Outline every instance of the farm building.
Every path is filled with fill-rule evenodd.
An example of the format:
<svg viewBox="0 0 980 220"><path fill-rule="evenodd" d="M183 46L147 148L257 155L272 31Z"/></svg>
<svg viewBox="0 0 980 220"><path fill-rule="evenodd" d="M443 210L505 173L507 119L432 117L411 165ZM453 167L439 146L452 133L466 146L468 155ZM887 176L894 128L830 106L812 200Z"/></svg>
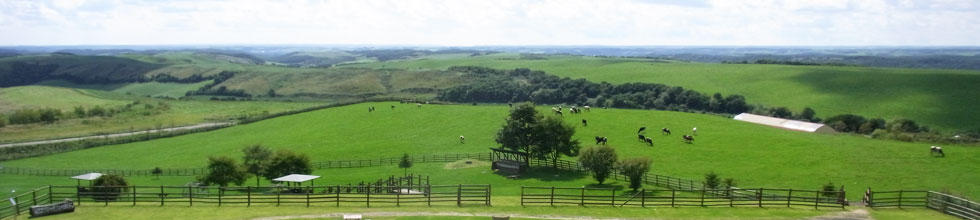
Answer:
<svg viewBox="0 0 980 220"><path fill-rule="evenodd" d="M807 122L773 117L745 113L737 115L733 118L736 120L759 124L791 130L818 133L837 133L834 129L824 124Z"/></svg>

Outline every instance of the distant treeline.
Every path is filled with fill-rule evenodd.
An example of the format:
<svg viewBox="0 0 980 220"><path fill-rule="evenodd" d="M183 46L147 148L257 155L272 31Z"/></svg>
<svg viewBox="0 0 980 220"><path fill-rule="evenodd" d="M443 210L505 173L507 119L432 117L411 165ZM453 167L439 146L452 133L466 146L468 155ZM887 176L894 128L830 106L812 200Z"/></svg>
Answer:
<svg viewBox="0 0 980 220"><path fill-rule="evenodd" d="M719 55L691 54L672 54L663 56L668 58L701 62L732 63L752 63L759 60L764 60L768 62L781 62L777 64L796 65L791 63L798 63L802 65L810 64L829 65L865 66L882 67L913 68L934 69L957 69L980 70L980 55L909 55L905 56L891 55L847 55L813 54L777 55L765 54L749 54L733 56Z"/></svg>
<svg viewBox="0 0 980 220"><path fill-rule="evenodd" d="M237 73L227 71L223 71L212 77L213 82L203 86L195 91L190 91L186 92L185 96L200 95L225 96L246 97L252 97L252 95L247 93L241 89L229 89L225 86L219 86L215 88L215 86L220 84L225 81L233 77Z"/></svg>
<svg viewBox="0 0 980 220"><path fill-rule="evenodd" d="M806 62L796 61L780 60L776 60L760 59L762 60L757 60L750 62L745 60L739 61L722 61L723 64L767 64L790 65L794 65L815 66L858 66L853 64L833 63L824 63Z"/></svg>
<svg viewBox="0 0 980 220"><path fill-rule="evenodd" d="M536 103L549 104L566 103L584 106L651 109L682 111L700 111L733 114L750 111L753 107L747 104L744 97L740 95L732 95L724 96L720 93L705 95L693 90L653 83L629 83L616 85L605 82L596 83L581 79L562 78L539 71L522 68L511 70L498 70L484 67L466 66L455 66L448 69L452 71L465 72L464 79L471 83L444 90L437 96L441 100L459 102L516 102L531 101Z"/></svg>

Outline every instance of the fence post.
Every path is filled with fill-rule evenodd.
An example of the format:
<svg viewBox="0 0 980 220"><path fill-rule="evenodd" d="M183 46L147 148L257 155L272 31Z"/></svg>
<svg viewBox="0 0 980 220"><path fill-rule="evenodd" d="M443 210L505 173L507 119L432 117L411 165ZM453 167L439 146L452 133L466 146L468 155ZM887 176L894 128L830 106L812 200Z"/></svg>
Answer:
<svg viewBox="0 0 980 220"><path fill-rule="evenodd" d="M48 185L48 202L49 204L52 203L53 197L52 190L52 186L50 185Z"/></svg>
<svg viewBox="0 0 980 220"><path fill-rule="evenodd" d="M400 207L400 197L401 191L400 189L396 189L398 190L396 194L396 206L399 207Z"/></svg>
<svg viewBox="0 0 980 220"><path fill-rule="evenodd" d="M615 207L616 195L616 190L614 187L612 190L612 195L611 206Z"/></svg>
<svg viewBox="0 0 980 220"><path fill-rule="evenodd" d="M76 201L78 201L78 204L81 205L81 201L80 196L81 192L81 188L80 186L76 186Z"/></svg>
<svg viewBox="0 0 980 220"><path fill-rule="evenodd" d="M164 188L161 184L160 189L160 202L162 207L164 204L164 199L165 195L164 192Z"/></svg>
<svg viewBox="0 0 980 220"><path fill-rule="evenodd" d="M815 198L814 208L816 209L820 208L818 207L821 191L817 191L816 200Z"/></svg>
<svg viewBox="0 0 980 220"><path fill-rule="evenodd" d="M14 199L15 215L19 215L20 211L19 210L19 204L20 206L18 199L18 198L15 194L13 198Z"/></svg>
<svg viewBox="0 0 980 220"><path fill-rule="evenodd" d="M733 190L731 186L729 186L727 190L728 200L729 198L729 203L730 207L734 207L733 200L734 202L734 195Z"/></svg>
<svg viewBox="0 0 980 220"><path fill-rule="evenodd" d="M700 200L700 206L704 207L704 199L706 192L706 190L703 186L702 189L702 194Z"/></svg>
<svg viewBox="0 0 980 220"><path fill-rule="evenodd" d="M553 206L554 206L554 195L555 187L553 186L551 187L550 198L550 205Z"/></svg>
<svg viewBox="0 0 980 220"><path fill-rule="evenodd" d="M427 206L430 206L431 208L431 198L432 196L431 185L426 184L426 190ZM523 204L523 195L522 197L522 206ZM523 186L522 188L522 193L523 191Z"/></svg>
<svg viewBox="0 0 980 220"><path fill-rule="evenodd" d="M641 207L644 208L645 208L645 189L642 189L641 193L640 197L641 195Z"/></svg>
<svg viewBox="0 0 980 220"><path fill-rule="evenodd" d="M132 206L135 206L136 204L136 199L137 201L136 194L136 186L134 186L136 185L132 186L132 192L131 196L132 198L131 197L133 204L132 202Z"/></svg>
<svg viewBox="0 0 980 220"><path fill-rule="evenodd" d="M461 184L458 185L457 194L457 206L461 206Z"/></svg>
<svg viewBox="0 0 980 220"><path fill-rule="evenodd" d="M521 186L521 205L523 208L524 204L524 199L525 195L524 192L525 186Z"/></svg>
<svg viewBox="0 0 980 220"><path fill-rule="evenodd" d="M488 184L487 186L486 197L486 204L487 206L491 206L491 201L492 189L492 185Z"/></svg>
<svg viewBox="0 0 980 220"><path fill-rule="evenodd" d="M247 202L247 207L250 207L251 195L251 190L250 186L246 186Z"/></svg>
<svg viewBox="0 0 980 220"><path fill-rule="evenodd" d="M310 195L312 190L311 186L307 186L306 195L306 206L309 207L310 205Z"/></svg>
<svg viewBox="0 0 980 220"><path fill-rule="evenodd" d="M371 187L370 182L367 186L366 203L368 208L369 206L370 208L370 199L371 191Z"/></svg>
<svg viewBox="0 0 980 220"><path fill-rule="evenodd" d="M585 191L585 187L583 185L581 188L580 205L580 206L584 206Z"/></svg>
<svg viewBox="0 0 980 220"><path fill-rule="evenodd" d="M188 190L189 206L193 206L193 201L194 193L193 189L191 185L188 185Z"/></svg>
<svg viewBox="0 0 980 220"><path fill-rule="evenodd" d="M676 191L675 189L671 189L672 194L671 199L671 207L675 207L675 203Z"/></svg>
<svg viewBox="0 0 980 220"><path fill-rule="evenodd" d="M764 188L760 188L758 192L757 198L758 200L758 205L759 207L763 207L762 201L763 189Z"/></svg>
<svg viewBox="0 0 980 220"><path fill-rule="evenodd" d="M791 203L792 193L793 193L793 189L789 189L789 192L787 198L787 207L790 207Z"/></svg>
<svg viewBox="0 0 980 220"><path fill-rule="evenodd" d="M107 206L109 201L109 195L107 191L106 193L102 193L102 197L105 201L103 202L105 202L104 206ZM102 187L103 189L108 188L106 187ZM111 187L107 187L109 188L111 188ZM108 190L103 190L106 191Z"/></svg>
<svg viewBox="0 0 980 220"><path fill-rule="evenodd" d="M218 205L221 206L222 204L223 189L224 188L219 186L218 189L219 189L218 198Z"/></svg>
<svg viewBox="0 0 980 220"><path fill-rule="evenodd" d="M339 207L340 203L340 189L341 191L339 184L336 188L336 207ZM277 203L278 205L278 202Z"/></svg>
<svg viewBox="0 0 980 220"><path fill-rule="evenodd" d="M898 207L901 208L902 206L903 194L904 190L900 190L899 193L898 203Z"/></svg>
<svg viewBox="0 0 980 220"><path fill-rule="evenodd" d="M33 204L31 205L38 205L37 200L36 191L38 190L33 190L31 191L32 195L32 200Z"/></svg>

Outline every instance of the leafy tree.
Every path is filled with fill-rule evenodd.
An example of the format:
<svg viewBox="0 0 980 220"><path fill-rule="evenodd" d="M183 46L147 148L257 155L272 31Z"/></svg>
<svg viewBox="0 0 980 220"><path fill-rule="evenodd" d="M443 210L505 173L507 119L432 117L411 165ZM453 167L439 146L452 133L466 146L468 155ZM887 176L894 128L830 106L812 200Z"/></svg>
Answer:
<svg viewBox="0 0 980 220"><path fill-rule="evenodd" d="M399 167L405 169L404 176L407 176L407 169L412 167L413 165L413 164L408 154L406 152L401 159L398 165Z"/></svg>
<svg viewBox="0 0 980 220"><path fill-rule="evenodd" d="M611 173L615 165L617 159L617 155L614 148L607 146L597 146L584 149L579 157L580 162L585 169L592 173L593 178L601 184L606 180Z"/></svg>
<svg viewBox="0 0 980 220"><path fill-rule="evenodd" d="M893 132L908 132L912 133L921 131L920 130L920 128L918 124L912 120L908 119L896 119L887 125L889 130Z"/></svg>
<svg viewBox="0 0 980 220"><path fill-rule="evenodd" d="M650 169L651 159L647 157L634 157L619 162L618 167L620 172L629 179L630 184L630 188L635 191L642 187L642 178Z"/></svg>
<svg viewBox="0 0 980 220"><path fill-rule="evenodd" d="M39 118L41 122L48 123L52 123L58 120L62 117L62 113L61 110L50 108L47 108L39 110Z"/></svg>
<svg viewBox="0 0 980 220"><path fill-rule="evenodd" d="M886 123L884 119L879 118L876 118L869 120L861 125L858 132L864 134L872 134L875 130L880 129L886 128Z"/></svg>
<svg viewBox="0 0 980 220"><path fill-rule="evenodd" d="M88 116L106 116L106 109L100 106L94 106L88 110Z"/></svg>
<svg viewBox="0 0 980 220"><path fill-rule="evenodd" d="M843 132L857 132L860 128L861 125L867 121L865 118L859 115L851 114L842 114L830 117L824 120L825 123L831 126L838 131Z"/></svg>
<svg viewBox="0 0 980 220"><path fill-rule="evenodd" d="M791 118L792 114L792 112L786 107L776 107L769 110L769 115L774 117L781 118Z"/></svg>
<svg viewBox="0 0 980 220"><path fill-rule="evenodd" d="M209 173L199 179L200 181L207 185L216 184L223 187L227 186L230 182L240 186L247 178L247 174L244 168L238 165L236 161L232 158L223 156L218 157L209 157L208 168Z"/></svg>
<svg viewBox="0 0 980 220"><path fill-rule="evenodd" d="M726 178L722 180L722 187L726 189L728 189L736 186L736 183L734 179L732 178Z"/></svg>
<svg viewBox="0 0 980 220"><path fill-rule="evenodd" d="M276 97L277 95L275 90L270 88L267 93L268 96L271 97Z"/></svg>
<svg viewBox="0 0 980 220"><path fill-rule="evenodd" d="M260 178L268 165L272 156L272 151L269 149L260 145L253 145L243 148L242 150L244 154L243 161L243 165L248 173L253 174L256 178L256 186L260 185Z"/></svg>
<svg viewBox="0 0 980 220"><path fill-rule="evenodd" d="M75 107L74 108L74 113L77 118L84 118L86 115L86 111L84 107L82 106L77 106Z"/></svg>
<svg viewBox="0 0 980 220"><path fill-rule="evenodd" d="M155 179L159 179L159 174L160 176L163 172L161 168L159 167L155 167L155 168L151 170L151 175L152 173L155 177Z"/></svg>
<svg viewBox="0 0 980 220"><path fill-rule="evenodd" d="M525 102L518 105L511 109L510 114L502 128L497 132L496 141L504 148L516 151L530 152L530 148L535 142L533 134L535 125L540 121L542 117L535 109L533 103Z"/></svg>
<svg viewBox="0 0 980 220"><path fill-rule="evenodd" d="M736 114L746 112L750 110L750 109L743 96L739 95L730 95L725 98L725 110L727 113Z"/></svg>
<svg viewBox="0 0 980 220"><path fill-rule="evenodd" d="M532 156L539 158L546 158L552 160L552 165L557 167L557 161L562 155L573 156L577 156L581 147L579 141L572 139L575 131L574 127L565 123L562 119L555 117L546 117L534 126L532 135L534 142L530 152Z"/></svg>
<svg viewBox="0 0 980 220"><path fill-rule="evenodd" d="M266 179L270 180L290 174L308 174L312 173L312 166L308 157L304 154L293 153L292 151L283 149L276 152L270 161L263 175Z"/></svg>
<svg viewBox="0 0 980 220"><path fill-rule="evenodd" d="M815 112L812 108L808 107L805 107L802 111L797 117L798 119L812 122L816 122L819 120L815 120Z"/></svg>
<svg viewBox="0 0 980 220"><path fill-rule="evenodd" d="M706 173L704 177L705 178L705 182L704 183L706 188L711 189L717 189L720 184L721 181L718 175L712 171L713 172Z"/></svg>
<svg viewBox="0 0 980 220"><path fill-rule="evenodd" d="M106 174L97 178L93 181L93 185L98 187L93 188L93 191L96 192L92 197L97 201L111 201L116 200L120 193L124 192L129 190L125 187L129 185L128 184L124 177L120 175L116 174Z"/></svg>

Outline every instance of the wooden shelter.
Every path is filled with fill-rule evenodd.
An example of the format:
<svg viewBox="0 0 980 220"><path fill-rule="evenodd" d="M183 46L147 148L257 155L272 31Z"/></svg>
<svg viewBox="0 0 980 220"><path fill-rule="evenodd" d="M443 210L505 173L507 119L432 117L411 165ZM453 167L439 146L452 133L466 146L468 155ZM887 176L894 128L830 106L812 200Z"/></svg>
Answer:
<svg viewBox="0 0 980 220"><path fill-rule="evenodd" d="M500 148L490 148L492 151L491 157L493 170L498 170L502 172L514 174L518 174L526 170L529 166L529 154L527 153L516 151Z"/></svg>
<svg viewBox="0 0 980 220"><path fill-rule="evenodd" d="M76 185L81 186L80 183L81 180L88 180L90 184L88 185L92 185L92 181L102 176L104 174L98 173L86 173L88 174L84 174L76 176L71 177L72 179L76 179L78 183L79 184Z"/></svg>

